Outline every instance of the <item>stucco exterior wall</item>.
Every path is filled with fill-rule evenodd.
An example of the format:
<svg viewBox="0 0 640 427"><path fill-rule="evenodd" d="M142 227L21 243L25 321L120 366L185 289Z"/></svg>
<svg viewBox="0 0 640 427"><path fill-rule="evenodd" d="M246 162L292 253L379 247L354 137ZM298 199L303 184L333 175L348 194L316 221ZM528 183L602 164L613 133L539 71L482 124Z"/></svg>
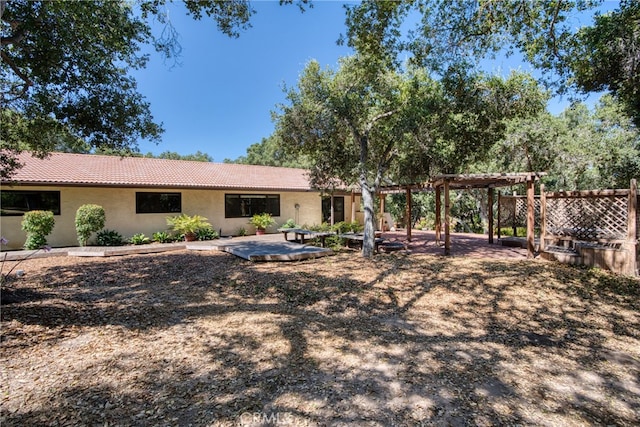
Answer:
<svg viewBox="0 0 640 427"><path fill-rule="evenodd" d="M228 193L239 194L280 194L280 203L281 215L274 218L279 226L291 217L299 224L315 225L322 221L321 200L319 193L313 192L280 192L221 190L191 190L131 188L84 187L35 186L3 186L3 190L60 191L61 205L61 214L55 216L55 226L53 232L46 238L53 247L78 246L74 222L77 209L82 205L91 203L103 206L106 216L105 228L115 230L127 238L137 233L145 233L148 237L155 232L167 229L166 217L172 215L167 213L153 214L136 214L136 192L180 192L182 196L182 212L189 215L199 214L206 217L215 229L221 231L223 235L236 235L242 226L250 235L256 230L248 223L248 218L225 218L224 194ZM9 240L8 249L18 249L23 246L27 234L21 230L22 216L0 216L0 233ZM351 207L349 198L345 198L345 219L350 218ZM268 231L275 232L276 225Z"/></svg>

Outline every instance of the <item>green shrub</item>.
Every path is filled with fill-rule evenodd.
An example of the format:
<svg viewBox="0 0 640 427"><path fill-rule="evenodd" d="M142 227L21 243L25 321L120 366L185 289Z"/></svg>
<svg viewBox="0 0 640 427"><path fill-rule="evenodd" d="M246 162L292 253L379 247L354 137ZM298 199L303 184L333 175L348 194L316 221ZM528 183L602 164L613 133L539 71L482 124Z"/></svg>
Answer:
<svg viewBox="0 0 640 427"><path fill-rule="evenodd" d="M138 233L133 235L130 239L130 243L134 245L142 245L151 243L151 240L143 233Z"/></svg>
<svg viewBox="0 0 640 427"><path fill-rule="evenodd" d="M315 224L310 226L304 225L303 228L312 231L321 232L325 232L332 231L332 228L330 224L326 222L324 222L320 224Z"/></svg>
<svg viewBox="0 0 640 427"><path fill-rule="evenodd" d="M152 234L152 240L159 243L169 243L174 241L175 239L168 233L164 231L159 231L161 232L156 232Z"/></svg>
<svg viewBox="0 0 640 427"><path fill-rule="evenodd" d="M101 230L104 226L106 218L105 217L105 212L102 206L91 204L87 204L79 207L76 213L75 224L79 244L82 246L86 245L92 233Z"/></svg>
<svg viewBox="0 0 640 427"><path fill-rule="evenodd" d="M124 238L121 234L114 230L105 229L100 231L96 235L96 242L98 246L122 246L125 242Z"/></svg>
<svg viewBox="0 0 640 427"><path fill-rule="evenodd" d="M34 210L27 212L23 215L22 226L22 230L27 231L27 237L24 245L25 249L39 249L47 245L46 236L52 232L55 222L53 212L49 211Z"/></svg>
<svg viewBox="0 0 640 427"><path fill-rule="evenodd" d="M289 219L283 224L282 224L281 228L300 228L300 226L295 223L294 219Z"/></svg>
<svg viewBox="0 0 640 427"><path fill-rule="evenodd" d="M501 227L500 231L501 235L501 236L510 237L526 237L526 233L527 233L526 227L516 227L516 232L514 236L513 228L511 227Z"/></svg>
<svg viewBox="0 0 640 427"><path fill-rule="evenodd" d="M339 234L345 233L352 232L356 233L362 231L362 227L359 223L355 221L351 222L346 222L342 221L344 222L339 222L334 224L334 225L331 229Z"/></svg>
<svg viewBox="0 0 640 427"><path fill-rule="evenodd" d="M200 229L207 228L211 228L211 224L207 222L207 218L197 215L190 216L185 214L181 214L176 216L166 218L168 226L179 236L195 235Z"/></svg>
<svg viewBox="0 0 640 427"><path fill-rule="evenodd" d="M200 241L204 241L217 239L219 236L218 232L213 229L214 228L208 227L210 228L202 228L197 230L196 233L196 239Z"/></svg>
<svg viewBox="0 0 640 427"><path fill-rule="evenodd" d="M271 214L267 213L261 213L259 214L254 214L252 218L250 219L249 223L254 226L255 226L257 230L263 230L276 223Z"/></svg>

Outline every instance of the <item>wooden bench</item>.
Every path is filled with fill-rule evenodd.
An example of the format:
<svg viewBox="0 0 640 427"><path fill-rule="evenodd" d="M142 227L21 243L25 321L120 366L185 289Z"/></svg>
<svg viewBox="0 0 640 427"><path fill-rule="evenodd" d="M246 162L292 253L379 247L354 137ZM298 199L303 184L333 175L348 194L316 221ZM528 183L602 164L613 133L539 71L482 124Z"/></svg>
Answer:
<svg viewBox="0 0 640 427"><path fill-rule="evenodd" d="M293 232L294 236L294 241L301 244L305 244L305 240L313 239L319 239L321 243L321 247L325 247L326 241L326 237L330 236L335 235L335 232L321 232L304 229L296 228L279 228L278 231L284 234L284 238L288 241L288 234Z"/></svg>
<svg viewBox="0 0 640 427"><path fill-rule="evenodd" d="M364 239L364 234L360 233L344 233L337 236L345 240L345 246L349 248L349 243L353 242L357 242L361 249ZM384 243L384 239L380 237L375 237L374 244L374 251L378 252L380 244Z"/></svg>

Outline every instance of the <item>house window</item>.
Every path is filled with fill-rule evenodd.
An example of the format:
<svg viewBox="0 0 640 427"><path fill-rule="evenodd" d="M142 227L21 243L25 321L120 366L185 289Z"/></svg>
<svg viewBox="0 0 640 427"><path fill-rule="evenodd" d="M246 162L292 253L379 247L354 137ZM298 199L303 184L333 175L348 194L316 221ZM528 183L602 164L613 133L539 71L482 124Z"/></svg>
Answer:
<svg viewBox="0 0 640 427"><path fill-rule="evenodd" d="M230 218L251 217L255 214L268 213L274 216L280 216L280 195L260 195L238 194L225 194L225 217Z"/></svg>
<svg viewBox="0 0 640 427"><path fill-rule="evenodd" d="M0 214L3 216L20 216L29 211L38 210L52 211L54 215L60 215L61 211L60 198L60 191L18 191L4 190L0 192Z"/></svg>
<svg viewBox="0 0 640 427"><path fill-rule="evenodd" d="M181 213L181 193L141 192L136 192L136 214L155 213Z"/></svg>
<svg viewBox="0 0 640 427"><path fill-rule="evenodd" d="M333 196L333 205L334 223L343 222L345 219L345 208L344 197ZM331 197L322 197L322 208L323 222L330 223L331 219Z"/></svg>

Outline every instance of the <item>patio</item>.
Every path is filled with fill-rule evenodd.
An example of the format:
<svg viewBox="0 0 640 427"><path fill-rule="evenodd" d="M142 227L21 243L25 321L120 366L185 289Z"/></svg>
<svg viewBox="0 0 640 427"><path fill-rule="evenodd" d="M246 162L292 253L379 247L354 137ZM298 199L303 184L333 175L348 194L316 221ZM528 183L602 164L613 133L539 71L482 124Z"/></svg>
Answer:
<svg viewBox="0 0 640 427"><path fill-rule="evenodd" d="M27 258L37 258L66 256L85 257L108 257L141 254L161 253L184 250L201 251L218 251L227 252L250 261L296 261L333 255L335 253L330 249L284 240L281 233L263 235L228 238L197 242L182 242L133 246L105 247L92 246L82 247L54 248L50 252L36 251L15 251L5 252L2 258L8 261L15 261ZM451 240L454 245L450 255L477 258L504 259L524 259L528 256L526 249L502 246L498 244L488 244L486 235L462 233L451 233ZM393 232L386 232L381 235L385 242L401 243L405 246L401 251L408 254L420 254L443 255L442 245L436 243L436 231L424 231L412 230L412 238L410 242L406 240L406 230L400 230Z"/></svg>

